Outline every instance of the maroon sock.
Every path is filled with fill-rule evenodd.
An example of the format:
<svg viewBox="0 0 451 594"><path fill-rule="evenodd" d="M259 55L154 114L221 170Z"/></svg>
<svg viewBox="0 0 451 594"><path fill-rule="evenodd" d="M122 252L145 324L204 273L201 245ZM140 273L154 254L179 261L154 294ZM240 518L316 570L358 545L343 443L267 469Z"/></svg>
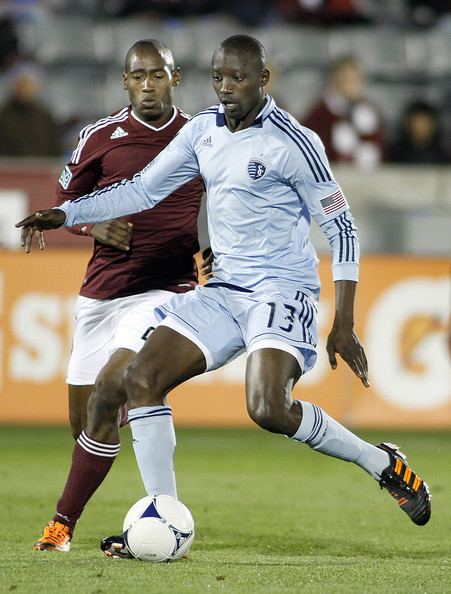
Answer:
<svg viewBox="0 0 451 594"><path fill-rule="evenodd" d="M83 431L77 440L73 452L72 463L67 481L63 492L57 504L57 512L53 520L69 526L72 532L87 503L107 475L119 451L120 444L104 444L93 440Z"/></svg>

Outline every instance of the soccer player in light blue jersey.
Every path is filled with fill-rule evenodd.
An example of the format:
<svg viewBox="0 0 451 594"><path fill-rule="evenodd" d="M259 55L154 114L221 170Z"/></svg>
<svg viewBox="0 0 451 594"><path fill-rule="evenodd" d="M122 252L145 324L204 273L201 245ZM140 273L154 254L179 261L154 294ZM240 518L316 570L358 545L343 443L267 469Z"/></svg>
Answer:
<svg viewBox="0 0 451 594"><path fill-rule="evenodd" d="M148 494L155 493L155 472L158 465L171 469L175 443L171 411L165 397L173 387L196 375L222 366L242 351L247 351L246 378L247 411L254 422L268 431L283 434L318 451L359 465L393 496L415 524L424 525L430 518L430 494L424 481L411 470L399 448L390 444L371 445L346 429L315 404L291 399L292 386L316 363L317 305L320 287L316 254L308 238L312 216L329 239L332 253L332 269L336 292L335 319L326 344L330 363L335 370L337 352L366 387L368 384L367 362L363 348L353 330L354 295L358 276L359 251L355 225L346 200L332 174L319 137L277 106L263 89L269 80L264 48L256 39L238 34L225 40L215 52L212 61L213 86L221 103L193 116L163 152L130 181L125 181L63 205L58 209L40 211L20 222L25 247L44 229L105 220L154 207L179 186L200 173L206 183L209 230L214 257L213 277L205 286L174 298L156 310L161 322L127 370L124 379L136 457ZM115 445L106 439L98 447ZM91 415L97 415L94 402Z"/></svg>

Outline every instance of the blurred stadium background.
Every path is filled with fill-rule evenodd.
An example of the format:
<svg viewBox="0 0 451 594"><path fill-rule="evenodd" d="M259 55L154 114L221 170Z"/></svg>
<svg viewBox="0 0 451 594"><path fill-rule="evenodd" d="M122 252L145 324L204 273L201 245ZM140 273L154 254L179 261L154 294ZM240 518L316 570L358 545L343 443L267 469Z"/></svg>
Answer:
<svg viewBox="0 0 451 594"><path fill-rule="evenodd" d="M216 101L208 78L211 53L226 36L243 31L258 37L266 47L274 77L271 91L285 108L301 118L320 95L330 63L343 55L355 55L367 75L366 94L374 100L383 114L388 141L394 135L405 104L412 99L423 99L436 105L445 146L451 127L451 8L449 2L423 2L411 0L308 1L210 2L154 2L115 0L50 0L43 2L24 1L2 2L1 25L3 44L10 40L0 75L0 101L7 97L10 68L21 59L39 66L42 76L42 99L57 118L65 144L65 154L53 159L0 158L0 423L66 424L65 368L70 345L73 305L89 254L90 241L61 231L47 234L47 253L21 254L13 224L29 211L52 204L57 177L73 147L79 127L122 106L128 101L120 80L125 51L139 38L157 37L171 47L183 73L183 83L177 92L176 103L192 114ZM316 370L303 380L298 391L347 423L359 427L449 428L451 424L451 393L448 350L450 295L449 272L451 205L451 165L396 165L388 161L371 168L337 164L333 168L349 199L359 227L363 254L357 308L357 329L366 346L370 367L371 390L363 390L343 365L333 374L328 368L323 347ZM225 368L182 386L172 400L177 425L247 425L243 393L243 358ZM321 341L323 346L333 314L333 293L325 241L315 228L313 239L322 259ZM202 245L209 243L204 215L200 221Z"/></svg>

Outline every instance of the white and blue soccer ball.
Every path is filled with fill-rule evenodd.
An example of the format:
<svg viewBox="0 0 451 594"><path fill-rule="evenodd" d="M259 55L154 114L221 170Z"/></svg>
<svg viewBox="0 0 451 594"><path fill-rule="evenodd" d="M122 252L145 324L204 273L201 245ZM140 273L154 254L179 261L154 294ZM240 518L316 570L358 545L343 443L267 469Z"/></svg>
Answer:
<svg viewBox="0 0 451 594"><path fill-rule="evenodd" d="M136 502L128 511L123 524L123 536L127 547L133 557L141 560L155 563L173 561L187 555L193 542L195 533L194 526L194 521L190 511L185 505L170 495L158 495L153 497L147 496Z"/></svg>

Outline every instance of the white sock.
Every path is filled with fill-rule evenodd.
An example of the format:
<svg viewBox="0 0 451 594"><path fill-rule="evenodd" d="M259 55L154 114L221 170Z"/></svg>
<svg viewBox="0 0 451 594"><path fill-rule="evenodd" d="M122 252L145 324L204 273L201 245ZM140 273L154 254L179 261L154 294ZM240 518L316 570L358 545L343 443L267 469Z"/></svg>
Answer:
<svg viewBox="0 0 451 594"><path fill-rule="evenodd" d="M161 494L165 494L177 497L173 460L175 451L176 441L172 417L172 409L168 406L150 406L131 409L128 413L133 439L133 446L141 475L147 494L151 496Z"/></svg>
<svg viewBox="0 0 451 594"><path fill-rule="evenodd" d="M364 441L333 419L319 407L311 403L303 401L298 401L301 405L303 413L302 421L297 431L291 438L297 441L303 442L316 451L347 461L354 462L365 470L378 481L383 470L389 465L390 461L388 453Z"/></svg>

